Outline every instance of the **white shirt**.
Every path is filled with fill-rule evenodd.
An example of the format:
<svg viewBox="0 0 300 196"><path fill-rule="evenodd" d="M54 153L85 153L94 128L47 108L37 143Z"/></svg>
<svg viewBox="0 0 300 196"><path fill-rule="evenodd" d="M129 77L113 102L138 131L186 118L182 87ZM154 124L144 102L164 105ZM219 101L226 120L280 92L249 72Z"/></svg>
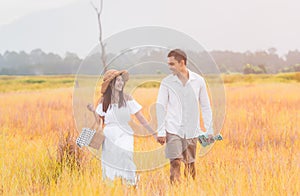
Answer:
<svg viewBox="0 0 300 196"><path fill-rule="evenodd" d="M199 105L201 106L202 116L204 122L204 126L208 134L213 134L212 112L204 78L197 74L189 70L189 78L186 84L184 86L176 75L170 75L163 79L161 83L158 95L156 107L157 120L158 124L158 136L166 136L166 132L178 135L182 138L188 139L197 137L203 133L200 128L200 114Z"/></svg>
<svg viewBox="0 0 300 196"><path fill-rule="evenodd" d="M100 115L105 117L104 122L105 125L112 124L127 124L131 119L130 114L134 114L141 110L142 108L142 106L135 100L134 99L126 101L126 106L120 108L119 109L118 104L110 104L106 112L103 112L103 104L101 103L97 106L96 111L96 113Z"/></svg>

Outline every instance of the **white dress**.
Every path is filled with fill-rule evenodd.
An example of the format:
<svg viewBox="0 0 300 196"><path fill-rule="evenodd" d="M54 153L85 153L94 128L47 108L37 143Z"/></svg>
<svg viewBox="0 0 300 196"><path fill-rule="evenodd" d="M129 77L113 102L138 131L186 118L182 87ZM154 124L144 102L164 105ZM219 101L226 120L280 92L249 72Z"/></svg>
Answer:
<svg viewBox="0 0 300 196"><path fill-rule="evenodd" d="M103 104L99 104L96 109L96 111L100 116L104 116L104 122L105 126L103 131L105 136L104 142L102 146L102 156L101 158L103 179L107 179L114 180L116 176L125 179L129 183L133 185L136 184L137 177L136 176L136 166L133 159L134 142L133 135L133 131L128 124L130 120L130 114L134 114L139 111L143 107L134 100L126 100L126 106L119 108L117 104L111 104L108 108L106 112L103 112L102 105Z"/></svg>

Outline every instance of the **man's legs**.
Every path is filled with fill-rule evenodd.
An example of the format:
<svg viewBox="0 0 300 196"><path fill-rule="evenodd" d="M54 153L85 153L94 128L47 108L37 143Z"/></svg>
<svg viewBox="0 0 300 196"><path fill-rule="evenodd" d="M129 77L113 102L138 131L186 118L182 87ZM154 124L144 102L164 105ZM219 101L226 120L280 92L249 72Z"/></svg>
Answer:
<svg viewBox="0 0 300 196"><path fill-rule="evenodd" d="M175 160L171 160L170 163L170 180L172 184L175 182L180 182L180 168L181 160L179 159L173 159Z"/></svg>
<svg viewBox="0 0 300 196"><path fill-rule="evenodd" d="M182 158L182 140L179 136L167 132L166 139L166 159L167 157L170 161L170 179L171 183L174 183L176 181L180 181L180 166Z"/></svg>
<svg viewBox="0 0 300 196"><path fill-rule="evenodd" d="M185 177L191 176L194 180L196 175L195 162L196 151L197 143L197 138L192 138L194 139L188 139L184 141L184 147L185 149L183 153L183 160L185 164L185 166L184 173Z"/></svg>

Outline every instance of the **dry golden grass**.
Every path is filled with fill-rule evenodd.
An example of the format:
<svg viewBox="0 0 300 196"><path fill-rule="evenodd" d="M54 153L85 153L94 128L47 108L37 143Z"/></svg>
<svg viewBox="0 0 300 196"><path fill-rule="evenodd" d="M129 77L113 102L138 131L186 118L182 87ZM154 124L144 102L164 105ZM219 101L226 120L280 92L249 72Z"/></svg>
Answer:
<svg viewBox="0 0 300 196"><path fill-rule="evenodd" d="M0 107L1 179L0 194L7 195L32 194L71 195L121 195L125 194L142 195L264 195L300 195L300 152L299 132L300 124L300 83L270 83L266 84L250 84L226 85L227 101L227 111L225 123L222 132L224 140L215 144L207 156L199 157L196 162L197 170L197 177L195 181L183 178L183 182L177 186L170 186L169 181L169 165L154 170L140 173L141 179L138 189L125 186L118 180L113 183L102 182L100 162L92 156L88 150L79 150L70 142L65 141L68 133L74 134L68 138L73 141L77 135L72 114L72 89L61 89L27 93L23 92L19 93L15 92L0 94ZM144 107L145 115L149 118L147 107L154 98L149 92L156 93L157 89L139 89L132 94ZM135 142L135 149L139 150L160 148L161 147L150 138L137 138ZM198 144L198 154L201 149Z"/></svg>

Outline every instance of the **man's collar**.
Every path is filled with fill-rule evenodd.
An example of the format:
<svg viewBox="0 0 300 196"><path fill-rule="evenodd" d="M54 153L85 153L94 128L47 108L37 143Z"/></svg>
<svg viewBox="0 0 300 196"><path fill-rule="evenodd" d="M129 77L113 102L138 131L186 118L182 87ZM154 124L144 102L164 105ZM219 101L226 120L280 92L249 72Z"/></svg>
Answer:
<svg viewBox="0 0 300 196"><path fill-rule="evenodd" d="M190 80L194 80L197 79L194 73L188 69L187 69L189 74L189 78L188 81ZM180 81L177 75L173 75L172 73L172 81L179 81L180 83Z"/></svg>
<svg viewBox="0 0 300 196"><path fill-rule="evenodd" d="M197 78L194 72L193 72L188 69L189 73L189 80L193 80L197 79Z"/></svg>

